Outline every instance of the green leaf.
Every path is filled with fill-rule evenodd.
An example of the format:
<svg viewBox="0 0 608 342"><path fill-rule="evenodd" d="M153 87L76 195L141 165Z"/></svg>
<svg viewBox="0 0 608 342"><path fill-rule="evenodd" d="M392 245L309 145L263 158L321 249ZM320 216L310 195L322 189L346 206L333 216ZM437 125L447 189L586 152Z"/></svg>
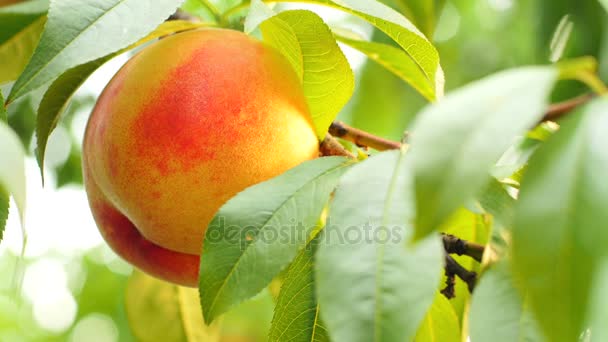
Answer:
<svg viewBox="0 0 608 342"><path fill-rule="evenodd" d="M358 16L369 22L394 40L407 52L425 74L429 82L435 85L434 87L437 99L443 96L444 76L439 61L439 55L436 49L424 35L405 17L391 8L375 0L310 0L306 2L321 4L337 8L348 13Z"/></svg>
<svg viewBox="0 0 608 342"><path fill-rule="evenodd" d="M550 67L527 67L499 73L474 83L454 92L435 105L428 107L419 114L412 128L411 155L414 171L417 215L416 216L416 235L421 238L436 229L452 212L465 203L483 187L489 177L490 168L518 135L522 135L540 119L547 104L547 97L552 88L557 76L555 69Z"/></svg>
<svg viewBox="0 0 608 342"><path fill-rule="evenodd" d="M591 328L591 341L594 342L608 341L608 327L605 323L606 317L608 317L608 258L604 258L598 265L597 272L594 282L592 299L591 300L590 320Z"/></svg>
<svg viewBox="0 0 608 342"><path fill-rule="evenodd" d="M606 10L607 12L608 10L608 0L599 0L599 1L601 4Z"/></svg>
<svg viewBox="0 0 608 342"><path fill-rule="evenodd" d="M336 341L402 341L411 339L415 334L433 300L440 281L444 257L440 239L434 235L415 244L409 240L414 230L408 224L413 214L410 186L410 174L404 159L404 151L389 151L374 156L356 165L343 176L330 205L330 212L316 260L317 291L321 308L321 316L327 327L331 338Z"/></svg>
<svg viewBox="0 0 608 342"><path fill-rule="evenodd" d="M30 59L37 45L47 17L42 16L33 21L28 25L21 28L21 30L0 44L0 60L3 60L0 64L0 84L17 79Z"/></svg>
<svg viewBox="0 0 608 342"><path fill-rule="evenodd" d="M399 0L396 2L400 8L408 15L416 25L427 37L432 38L438 19L443 0L419 0L415 1Z"/></svg>
<svg viewBox="0 0 608 342"><path fill-rule="evenodd" d="M48 10L49 0L30 0L3 7L0 7L0 46L9 39L14 36L41 16Z"/></svg>
<svg viewBox="0 0 608 342"><path fill-rule="evenodd" d="M55 79L67 70L79 65L102 57L126 47L143 37L166 19L179 5L184 0L169 0L160 2L149 0L91 0L84 3L79 0L52 1L48 14L48 20L37 47L31 59L23 72L15 83L8 98L8 103Z"/></svg>
<svg viewBox="0 0 608 342"><path fill-rule="evenodd" d="M44 95L38 109L36 131L37 143L36 156L41 171L41 175L44 183L44 158L49 136L57 125L62 114L68 105L73 95L92 73L109 60L131 49L160 37L179 32L205 26L205 24L188 22L188 21L175 20L163 23L145 37L126 48L98 59L75 67L65 72L58 78L54 81Z"/></svg>
<svg viewBox="0 0 608 342"><path fill-rule="evenodd" d="M0 120L0 190L4 189L8 193L12 195L19 211L22 225L24 225L24 219L26 203L25 159L25 152L19 138L11 128L4 122Z"/></svg>
<svg viewBox="0 0 608 342"><path fill-rule="evenodd" d="M58 189L69 184L81 185L83 184L82 163L82 152L77 144L73 143L71 149L69 156L65 163L56 169L56 188Z"/></svg>
<svg viewBox="0 0 608 342"><path fill-rule="evenodd" d="M497 264L485 272L474 292L470 312L470 336L472 341L492 341L497 342L528 341L543 341L538 326L531 313L518 292L506 261Z"/></svg>
<svg viewBox="0 0 608 342"><path fill-rule="evenodd" d="M205 326L199 305L197 289L182 287L156 279L136 270L129 279L126 288L125 308L131 330L138 340L143 342L162 341L220 341L220 333L219 324L214 324L210 326Z"/></svg>
<svg viewBox="0 0 608 342"><path fill-rule="evenodd" d="M437 292L434 301L426 315L418 331L414 340L418 342L457 342L461 341L460 323L452 305L451 305L449 300Z"/></svg>
<svg viewBox="0 0 608 342"><path fill-rule="evenodd" d="M315 290L314 267L314 255L319 241L318 237L310 241L294 260L288 269L279 294L269 335L269 341L316 341L320 342L329 340L326 329L320 320L319 311Z"/></svg>
<svg viewBox="0 0 608 342"><path fill-rule="evenodd" d="M281 175L265 182L250 187L227 202L218 212L208 227L201 257L199 286L205 321L209 322L235 305L251 297L268 285L271 281L296 255L305 244L340 176L353 162L343 157L327 157L305 162Z"/></svg>
<svg viewBox="0 0 608 342"><path fill-rule="evenodd" d="M6 108L4 105L4 99L1 89L0 92L0 121L6 123L8 122L8 120Z"/></svg>
<svg viewBox="0 0 608 342"><path fill-rule="evenodd" d="M510 196L502 184L495 180L491 180L489 184L484 188L480 195L478 195L478 200L484 210L495 217L495 219L499 221L502 226L507 227L511 227L513 221L515 202L516 202L514 198Z"/></svg>
<svg viewBox="0 0 608 342"><path fill-rule="evenodd" d="M495 180L491 180L489 184L484 189L477 197L480 204L485 211L493 216L492 229L489 243L486 246L486 250L484 254L485 261L492 262L505 256L509 247L511 239L511 231L513 220L516 200L509 195L503 184Z"/></svg>
<svg viewBox="0 0 608 342"><path fill-rule="evenodd" d="M9 212L10 200L9 196L4 189L0 186L0 242L2 241L5 228L8 217Z"/></svg>
<svg viewBox="0 0 608 342"><path fill-rule="evenodd" d="M0 243L2 240L4 231L8 217L9 208L10 202L10 198L8 194L0 184ZM7 124L7 114L6 109L4 106L4 100L2 92L0 90L0 124Z"/></svg>
<svg viewBox="0 0 608 342"><path fill-rule="evenodd" d="M399 48L386 44L353 39L341 35L335 34L337 40L354 48L364 53L372 60L378 63L396 75L414 88L429 101L435 101L437 96L434 82L430 82L426 76L420 68L405 51Z"/></svg>
<svg viewBox="0 0 608 342"><path fill-rule="evenodd" d="M303 88L309 107L317 135L321 141L324 138L331 123L350 98L354 90L354 76L346 58L337 44L329 28L317 14L304 10L294 10L280 13L262 22L260 27L265 41L279 50L285 55L302 79Z"/></svg>
<svg viewBox="0 0 608 342"><path fill-rule="evenodd" d="M250 34L264 21L271 18L277 14L274 11L260 0L252 0L249 7L249 11L245 19L244 24L244 33ZM289 36L293 35L293 32L290 32Z"/></svg>
<svg viewBox="0 0 608 342"><path fill-rule="evenodd" d="M513 236L513 257L514 271L529 292L532 308L547 337L552 341L576 341L584 326L584 319L590 304L591 284L599 262L608 256L608 231L608 212L605 207L608 202L608 184L602 177L608 173L608 137L605 133L608 126L608 99L599 99L562 121L561 129L542 146L532 158L522 183L516 208Z"/></svg>

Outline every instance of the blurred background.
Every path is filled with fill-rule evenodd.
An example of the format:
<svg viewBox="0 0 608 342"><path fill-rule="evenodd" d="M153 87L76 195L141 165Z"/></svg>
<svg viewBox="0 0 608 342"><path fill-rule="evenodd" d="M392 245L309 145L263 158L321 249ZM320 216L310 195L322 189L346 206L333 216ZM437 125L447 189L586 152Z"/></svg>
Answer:
<svg viewBox="0 0 608 342"><path fill-rule="evenodd" d="M87 119L97 96L112 76L129 57L123 54L111 61L94 74L80 89L49 142L45 173L46 181L43 189L38 166L32 156L27 163L28 198L26 224L29 237L24 259L20 258L22 239L17 212L12 204L4 239L0 247L0 341L135 341L125 309L125 291L132 268L117 257L103 242L92 219L81 183L80 147ZM549 63L551 37L559 22L567 14L573 25L572 33L565 48L564 57L594 55L600 62L601 74L606 82L608 75L608 20L597 0L448 0L432 21L414 23L430 34L440 53L442 65L446 75L446 92L503 69L524 65ZM425 100L398 78L356 51L343 47L357 78L356 92L338 119L354 126L391 139L400 139L415 115L426 104ZM272 316L273 300L268 290L224 317L221 333L224 341L264 341ZM9 108L9 121L31 154L33 150L35 112L43 90L18 101ZM346 28L375 41L391 43L389 39L360 20L333 10L320 7L282 4L274 9L304 8L313 10L322 16L332 28ZM586 89L575 82L562 82L553 94L553 102L582 93ZM417 0L383 0L387 4L409 16ZM197 0L188 0L182 8L203 18L208 15ZM215 0L219 8L229 8L239 2L232 0ZM21 291L17 291L13 281L22 277ZM8 94L9 84L1 87L4 94Z"/></svg>

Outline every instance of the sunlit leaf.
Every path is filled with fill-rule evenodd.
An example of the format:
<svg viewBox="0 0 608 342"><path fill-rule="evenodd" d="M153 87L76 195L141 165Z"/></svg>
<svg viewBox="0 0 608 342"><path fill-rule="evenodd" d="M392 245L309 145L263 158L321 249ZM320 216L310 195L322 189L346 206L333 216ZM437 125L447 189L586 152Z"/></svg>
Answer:
<svg viewBox="0 0 608 342"><path fill-rule="evenodd" d="M561 129L540 148L532 158L522 183L516 208L513 236L513 255L514 271L529 294L531 306L546 336L552 341L576 341L584 327L585 316L590 305L590 294L597 265L608 256L608 229L608 212L605 207L608 202L608 184L604 178L608 171L608 137L605 133L608 126L608 99L599 99L561 122Z"/></svg>
<svg viewBox="0 0 608 342"><path fill-rule="evenodd" d="M523 299L514 284L507 262L501 262L485 272L474 292L470 312L470 335L472 341L488 341L501 342L524 341L543 341L537 324Z"/></svg>
<svg viewBox="0 0 608 342"><path fill-rule="evenodd" d="M411 339L415 334L433 300L440 281L443 262L443 253L440 239L435 234L415 244L411 243L413 228L408 224L413 214L410 183L410 174L402 151L390 151L372 157L356 165L343 176L332 200L327 224L322 233L321 242L316 259L317 292L321 309L321 316L328 329L331 339L337 341L401 341Z"/></svg>
<svg viewBox="0 0 608 342"><path fill-rule="evenodd" d="M325 157L306 162L275 178L248 188L227 202L218 212L208 227L201 257L199 289L205 320L209 322L232 307L260 292L296 255L305 244L323 209L341 174L352 165L352 161L341 157Z"/></svg>
<svg viewBox="0 0 608 342"><path fill-rule="evenodd" d="M459 320L450 301L438 292L435 297L434 301L421 324L414 340L417 342L457 342L461 341L461 332Z"/></svg>
<svg viewBox="0 0 608 342"><path fill-rule="evenodd" d="M269 335L269 341L313 341L318 342L329 341L326 329L321 322L319 314L319 307L316 297L314 279L314 256L318 243L318 238L313 240L302 250L289 267L283 281L277 302Z"/></svg>
<svg viewBox="0 0 608 342"><path fill-rule="evenodd" d="M34 54L23 72L15 83L8 98L8 103L53 80L67 70L76 66L102 57L126 47L143 37L166 19L178 7L182 0L168 0L159 2L150 0L92 0L84 2L77 0L52 1L48 14L48 20Z"/></svg>
<svg viewBox="0 0 608 342"><path fill-rule="evenodd" d="M279 50L286 56L302 80L303 88L311 113L316 132L320 140L324 138L331 123L351 97L354 89L354 76L347 60L335 40L328 27L319 16L312 12L303 10L295 10L282 12L262 22L260 27L265 41Z"/></svg>
<svg viewBox="0 0 608 342"><path fill-rule="evenodd" d="M375 0L309 0L308 2L331 6L360 17L364 19L376 27L397 42L411 57L425 74L429 82L434 85L436 97L440 98L443 94L444 82L444 76L439 61L439 56L437 51L427 38L405 17L391 8Z"/></svg>
<svg viewBox="0 0 608 342"><path fill-rule="evenodd" d="M390 71L409 84L428 100L432 101L436 100L435 87L434 82L430 82L426 76L420 68L405 51L399 48L386 44L353 39L340 35L336 35L337 40L354 48L364 53L372 60L378 63Z"/></svg>
<svg viewBox="0 0 608 342"><path fill-rule="evenodd" d="M66 71L58 78L54 81L44 95L38 109L36 129L37 144L36 155L38 163L40 167L42 177L44 182L44 158L46 150L46 146L50 135L58 123L62 113L68 105L73 95L89 76L108 60L138 46L163 36L204 26L206 24L189 22L187 21L176 20L174 21L164 22L148 35L126 48L101 58L75 67Z"/></svg>
<svg viewBox="0 0 608 342"><path fill-rule="evenodd" d="M489 177L489 171L491 167L517 136L522 135L542 117L549 95L557 76L555 69L550 67L527 67L499 73L455 91L438 103L429 107L421 112L413 126L411 136L411 156L414 170L417 214L416 219L416 235L420 237L432 232L456 209L471 199L484 185Z"/></svg>
<svg viewBox="0 0 608 342"><path fill-rule="evenodd" d="M139 341L147 342L160 341L203 341L207 342L220 341L220 335L219 322L207 327L204 323L199 304L197 289L178 286L149 276L136 270L127 282L125 305L130 328Z"/></svg>

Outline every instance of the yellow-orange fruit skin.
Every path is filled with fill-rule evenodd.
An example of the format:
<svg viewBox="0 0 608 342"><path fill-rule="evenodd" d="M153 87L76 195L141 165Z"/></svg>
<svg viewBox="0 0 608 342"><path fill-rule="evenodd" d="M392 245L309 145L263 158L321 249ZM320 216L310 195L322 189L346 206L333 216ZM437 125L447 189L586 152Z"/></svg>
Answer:
<svg viewBox="0 0 608 342"><path fill-rule="evenodd" d="M114 77L99 98L87 125L83 146L83 165L85 185L93 215L103 236L115 251L136 266L153 275L184 285L197 284L198 262L205 230L215 213L227 200L246 187L278 175L302 162L318 156L318 144L299 80L284 57L275 50L240 32L220 29L205 29L173 35L147 47L129 61Z"/></svg>

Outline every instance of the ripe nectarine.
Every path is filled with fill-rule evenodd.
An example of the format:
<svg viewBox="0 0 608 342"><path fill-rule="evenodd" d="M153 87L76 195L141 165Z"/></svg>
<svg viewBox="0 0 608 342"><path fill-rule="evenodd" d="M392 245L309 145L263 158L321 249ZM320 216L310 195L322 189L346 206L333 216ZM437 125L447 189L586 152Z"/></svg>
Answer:
<svg viewBox="0 0 608 342"><path fill-rule="evenodd" d="M83 168L85 185L94 218L103 236L113 250L135 266L153 275L179 284L193 286L197 285L199 259L205 230L216 212L227 200L246 187L278 175L302 162L318 156L318 144L299 79L287 61L278 51L240 32L220 29L206 29L177 34L161 40L145 48L128 62L113 78L100 96L87 125L83 147Z"/></svg>

